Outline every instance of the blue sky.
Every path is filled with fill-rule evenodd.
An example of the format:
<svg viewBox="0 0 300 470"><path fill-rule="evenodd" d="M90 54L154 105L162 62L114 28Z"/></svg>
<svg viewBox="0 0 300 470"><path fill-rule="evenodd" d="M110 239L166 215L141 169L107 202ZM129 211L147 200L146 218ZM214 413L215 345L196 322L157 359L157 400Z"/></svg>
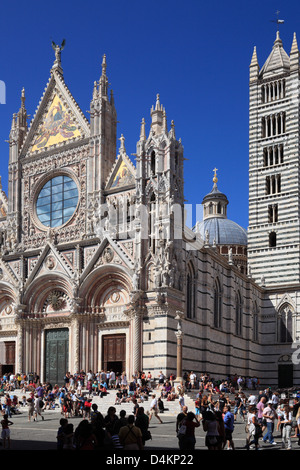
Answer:
<svg viewBox="0 0 300 470"><path fill-rule="evenodd" d="M229 198L228 217L246 228L248 224L248 89L249 67L254 45L257 49L259 65L263 65L272 48L276 33L276 10L280 11L279 17L285 21L280 27L280 33L286 53L290 52L294 30L300 36L300 2L286 0L218 1L205 2L201 0L155 0L149 1L129 0L70 2L49 1L6 2L1 6L0 31L2 56L0 78L6 85L6 104L0 104L0 171L3 187L7 192L8 142L12 114L19 110L21 89L25 88L27 113L33 116L48 80L54 59L51 41L59 43L65 38L66 46L62 53L62 60L65 82L87 118L94 81L99 79L103 53L107 56L107 74L114 93L118 119L118 136L124 134L126 150L129 156L135 153L142 118L145 118L148 132L150 123L150 110L159 92L161 102L166 109L168 124L174 119L177 138L182 138L185 156L185 199L195 208L212 188L213 168L218 168L218 187Z"/></svg>

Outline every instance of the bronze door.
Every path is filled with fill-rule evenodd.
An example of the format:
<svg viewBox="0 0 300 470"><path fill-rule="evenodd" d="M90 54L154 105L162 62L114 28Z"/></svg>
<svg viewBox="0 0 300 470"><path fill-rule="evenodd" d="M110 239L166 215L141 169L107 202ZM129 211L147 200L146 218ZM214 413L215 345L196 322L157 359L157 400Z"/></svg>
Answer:
<svg viewBox="0 0 300 470"><path fill-rule="evenodd" d="M15 373L15 345L16 345L15 341L6 341L4 342L5 354L5 362L2 364L0 364L0 374L1 376L6 373Z"/></svg>
<svg viewBox="0 0 300 470"><path fill-rule="evenodd" d="M45 381L49 381L53 385L57 384L61 386L64 382L64 376L68 371L69 363L68 359L69 351L69 333L68 329L55 329L51 330L46 330L45 335Z"/></svg>
<svg viewBox="0 0 300 470"><path fill-rule="evenodd" d="M102 341L102 369L105 371L113 370L117 373L121 373L126 370L126 334L117 334L115 335L107 335L103 336Z"/></svg>

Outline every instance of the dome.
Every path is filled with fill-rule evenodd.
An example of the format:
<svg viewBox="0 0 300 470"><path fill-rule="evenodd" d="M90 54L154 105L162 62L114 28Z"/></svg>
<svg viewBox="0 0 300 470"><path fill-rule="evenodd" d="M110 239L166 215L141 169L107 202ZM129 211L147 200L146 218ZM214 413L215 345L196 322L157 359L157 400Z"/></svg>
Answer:
<svg viewBox="0 0 300 470"><path fill-rule="evenodd" d="M213 218L208 218L200 222L198 222L195 228L195 231L200 234L203 240L205 240L205 234L207 230L209 234L209 244L213 246L214 242L218 245L242 245L247 246L247 234L246 230L233 221L227 218L222 218L217 217Z"/></svg>
<svg viewBox="0 0 300 470"><path fill-rule="evenodd" d="M233 221L227 218L227 206L229 202L225 194L219 191L217 184L218 179L216 175L216 167L213 171L215 172L213 180L214 185L210 193L209 193L204 197L202 202L203 208L203 220L198 222L194 228L195 232L199 233L206 244L213 245L231 245L247 246L247 231L243 228ZM210 234L207 241L206 233Z"/></svg>

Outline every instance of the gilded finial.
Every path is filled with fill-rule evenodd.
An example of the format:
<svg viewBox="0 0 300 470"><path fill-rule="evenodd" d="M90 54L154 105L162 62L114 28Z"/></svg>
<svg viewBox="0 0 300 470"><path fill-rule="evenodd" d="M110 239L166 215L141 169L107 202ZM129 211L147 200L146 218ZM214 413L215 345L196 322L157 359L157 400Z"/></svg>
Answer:
<svg viewBox="0 0 300 470"><path fill-rule="evenodd" d="M214 175L213 180L214 183L217 183L218 179L216 173L216 172L219 170L215 168L213 171L214 171Z"/></svg>

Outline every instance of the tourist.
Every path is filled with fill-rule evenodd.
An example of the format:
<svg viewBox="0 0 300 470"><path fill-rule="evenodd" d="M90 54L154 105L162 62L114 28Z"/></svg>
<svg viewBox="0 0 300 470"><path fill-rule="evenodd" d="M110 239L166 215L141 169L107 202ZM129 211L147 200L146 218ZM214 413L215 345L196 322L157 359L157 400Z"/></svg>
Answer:
<svg viewBox="0 0 300 470"><path fill-rule="evenodd" d="M237 380L238 391L241 392L243 388L244 384L244 381L242 377L240 375Z"/></svg>
<svg viewBox="0 0 300 470"><path fill-rule="evenodd" d="M257 397L253 392L248 398L247 403L249 406L254 405L258 404L257 403Z"/></svg>
<svg viewBox="0 0 300 470"><path fill-rule="evenodd" d="M128 418L128 424L120 428L119 435L119 439L122 446L124 450L143 450L142 434L141 429L134 424L136 418L131 414Z"/></svg>
<svg viewBox="0 0 300 470"><path fill-rule="evenodd" d="M179 399L179 404L181 411L182 409L185 405L185 401L184 396L183 394L180 394Z"/></svg>
<svg viewBox="0 0 300 470"><path fill-rule="evenodd" d="M178 437L178 432L183 420L186 418L188 410L188 407L186 406L184 406L181 412L177 415L176 424L176 434Z"/></svg>
<svg viewBox="0 0 300 470"><path fill-rule="evenodd" d="M279 404L279 400L280 401L278 392L274 392L272 395L271 400L272 400L273 408L276 410Z"/></svg>
<svg viewBox="0 0 300 470"><path fill-rule="evenodd" d="M299 433L300 433L300 421L297 417L297 415L300 416L300 398L298 397L297 396L294 400L293 408L292 409L292 413L293 419L292 426L294 430L294 434L295 435L291 436L297 438Z"/></svg>
<svg viewBox="0 0 300 470"><path fill-rule="evenodd" d="M112 406L111 405L108 409L107 414L104 419L104 427L105 427L109 437L112 440L114 447L118 448L121 447L119 440L119 436L118 436L120 428L120 421L116 414L116 408Z"/></svg>
<svg viewBox="0 0 300 470"><path fill-rule="evenodd" d="M68 420L65 418L61 418L59 424L60 422L60 425L58 429L56 437L57 441L57 450L61 450L63 449L64 441L64 435L65 429L68 424Z"/></svg>
<svg viewBox="0 0 300 470"><path fill-rule="evenodd" d="M273 445L277 445L277 444L274 440L273 436L274 424L276 418L277 420L277 415L274 409L273 410L272 400L269 400L266 407L264 408L263 413L263 417L266 421L266 423L267 431L263 437L263 441L265 444L268 440L270 442L269 443Z"/></svg>
<svg viewBox="0 0 300 470"><path fill-rule="evenodd" d="M37 395L35 395L34 404L34 421L37 421L37 416L39 415L42 419L44 422L44 417L42 414L42 412L44 404L41 398Z"/></svg>
<svg viewBox="0 0 300 470"><path fill-rule="evenodd" d="M251 445L254 444L256 450L260 449L259 448L259 437L263 436L262 435L262 432L261 427L258 421L257 414L257 410L255 405L250 405L248 409L247 420L246 431L247 429L246 444L246 449L249 450Z"/></svg>
<svg viewBox="0 0 300 470"><path fill-rule="evenodd" d="M4 403L3 407L5 411L5 412L8 416L10 418L12 417L11 413L12 401L9 394L7 393L4 398Z"/></svg>
<svg viewBox="0 0 300 470"><path fill-rule="evenodd" d="M266 398L263 396L262 396L256 406L257 412L257 418L258 422L261 426L262 428L263 433L265 429L264 423L263 412L263 411L266 405Z"/></svg>
<svg viewBox="0 0 300 470"><path fill-rule="evenodd" d="M201 397L199 396L200 397L196 397L195 402L195 415L198 421L200 422L201 420Z"/></svg>
<svg viewBox="0 0 300 470"><path fill-rule="evenodd" d="M225 405L224 410L224 418L225 436L227 443L227 450L231 449L235 451L235 448L233 440L232 435L234 428L234 416L232 412L231 414L231 409L229 405Z"/></svg>
<svg viewBox="0 0 300 470"><path fill-rule="evenodd" d="M204 413L202 422L203 424L203 429L206 433L205 440L205 445L207 446L208 450L218 450L219 444L219 436L220 436L218 428L219 428L218 422L215 415L213 411L209 410Z"/></svg>
<svg viewBox="0 0 300 470"><path fill-rule="evenodd" d="M201 425L200 424L195 415L193 412L188 412L186 416L182 422L181 425L179 432L184 429L184 432L180 435L179 433L180 446L180 450L185 450L187 451L194 450L196 442L195 433L195 428L199 427Z"/></svg>
<svg viewBox="0 0 300 470"><path fill-rule="evenodd" d="M2 438L3 448L6 449L6 445L7 443L7 448L10 449L11 443L10 435L10 431L9 427L14 423L10 421L7 414L4 414L3 418L1 421L2 431L1 436Z"/></svg>
<svg viewBox="0 0 300 470"><path fill-rule="evenodd" d="M223 416L222 412L217 410L218 411L214 411L215 416L218 424L218 433L219 435L217 437L217 446L218 450L223 450L226 443L226 436L224 423Z"/></svg>
<svg viewBox="0 0 300 470"><path fill-rule="evenodd" d="M28 420L30 423L32 417L33 419L34 417L34 406L35 408L34 399L31 397L27 399L28 407Z"/></svg>
<svg viewBox="0 0 300 470"><path fill-rule="evenodd" d="M93 433L93 429L92 425L85 419L80 422L75 431L73 436L74 440L75 449L78 450L94 450L97 445L97 440L95 434Z"/></svg>
<svg viewBox="0 0 300 470"><path fill-rule="evenodd" d="M226 405L228 401L224 393L222 393L219 395L219 399L217 401L216 406L218 410L222 413L223 413L225 405Z"/></svg>
<svg viewBox="0 0 300 470"><path fill-rule="evenodd" d="M195 389L196 375L192 370L189 377L189 378L191 386L191 389Z"/></svg>
<svg viewBox="0 0 300 470"><path fill-rule="evenodd" d="M136 426L140 428L142 435L142 441L144 446L147 440L152 439L151 433L150 432L148 428L149 428L149 419L148 415L144 412L144 407L139 407L136 418L135 423Z"/></svg>
<svg viewBox="0 0 300 470"><path fill-rule="evenodd" d="M150 406L150 408L149 423L154 415L157 419L158 419L161 424L163 423L161 419L158 414L158 404L155 393L152 396L152 400Z"/></svg>
<svg viewBox="0 0 300 470"><path fill-rule="evenodd" d="M69 423L65 426L63 436L63 450L75 450L74 437L74 428L73 424Z"/></svg>
<svg viewBox="0 0 300 470"><path fill-rule="evenodd" d="M292 448L291 442L292 422L292 413L289 405L288 404L284 406L283 415L282 420L281 418L282 430L282 448L286 448L289 450L293 449Z"/></svg>

